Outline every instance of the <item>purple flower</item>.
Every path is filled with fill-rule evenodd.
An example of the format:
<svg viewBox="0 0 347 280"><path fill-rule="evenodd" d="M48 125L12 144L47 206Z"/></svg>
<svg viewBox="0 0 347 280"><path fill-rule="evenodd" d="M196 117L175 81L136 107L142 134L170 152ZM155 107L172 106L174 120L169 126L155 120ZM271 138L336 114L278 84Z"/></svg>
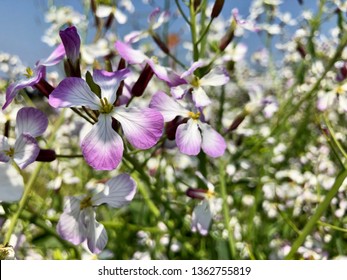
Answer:
<svg viewBox="0 0 347 280"><path fill-rule="evenodd" d="M184 79L185 83L180 85L171 87L171 93L175 98L180 99L189 92L191 91L192 95L192 99L197 107L204 107L210 104L211 102L210 98L207 95L203 87L208 86L218 86L225 85L229 81L229 77L226 72L223 68L215 68L211 70L208 74L201 78L196 77L193 73L195 70L203 66L203 64L200 60L196 62L194 62L190 68L179 77L182 79Z"/></svg>
<svg viewBox="0 0 347 280"><path fill-rule="evenodd" d="M89 249L93 253L98 254L104 249L107 243L108 239L107 233L103 225L99 223L96 219L95 207L104 203L113 208L119 208L130 203L136 192L136 182L127 174L121 174L107 181L102 187L103 188L92 195L73 197L68 197L64 206L64 211L59 220L57 227L58 234L64 239L76 245L86 241Z"/></svg>
<svg viewBox="0 0 347 280"><path fill-rule="evenodd" d="M225 139L208 124L202 121L200 117L200 111L193 112L183 107L175 100L164 93L159 91L153 97L150 104L150 107L158 110L163 115L165 123L171 121L177 116L181 116L188 119L188 122L179 125L176 132L176 144L181 152L188 155L198 155L201 149L208 155L212 157L218 157L224 154L226 147Z"/></svg>
<svg viewBox="0 0 347 280"><path fill-rule="evenodd" d="M12 160L20 167L18 168L24 169L28 165L35 161L39 153L40 149L35 138L43 134L46 129L48 125L48 120L46 116L39 110L31 107L26 107L19 110L17 114L16 121L16 135L17 137L13 146L9 144L9 140L7 137L0 135L0 162L8 162Z"/></svg>
<svg viewBox="0 0 347 280"><path fill-rule="evenodd" d="M130 64L137 64L144 65L148 64L158 78L163 81L167 82L169 86L175 86L184 83L184 80L180 79L177 74L176 74L169 68L164 67L159 65L156 57L150 58L140 51L135 49L131 48L131 46L120 41L115 42L115 47L121 57Z"/></svg>
<svg viewBox="0 0 347 280"><path fill-rule="evenodd" d="M125 79L129 73L129 69L123 69L115 72L108 72L101 70L94 70L93 79L101 88L101 98L91 91L86 81L80 78L67 78L63 80L51 94L49 97L49 104L56 108L83 106L99 112L98 120L89 133L84 138L81 143L82 152L87 163L97 170L111 170L116 168L122 159L123 149L123 143L122 139L119 135L112 127L112 117L120 122L124 134L128 141L135 147L139 149L148 149L155 145L161 136L163 128L163 117L158 111L149 108L143 109L120 107L113 107L116 97L117 89L121 81Z"/></svg>
<svg viewBox="0 0 347 280"><path fill-rule="evenodd" d="M74 65L78 62L80 50L80 46L81 42L75 26L72 26L65 29L66 30L61 30L59 33L60 36L65 49L67 58L68 58L73 65Z"/></svg>
<svg viewBox="0 0 347 280"><path fill-rule="evenodd" d="M28 68L26 69L26 73L24 74L26 78L22 80L13 83L7 88L6 95L6 99L5 103L2 108L4 111L8 105L12 102L15 97L20 90L29 86L34 86L39 83L41 79L44 79L45 75L45 71L47 66L52 66L60 62L63 58L65 54L65 50L63 44L60 44L51 54L47 59L38 61L36 64L34 69Z"/></svg>

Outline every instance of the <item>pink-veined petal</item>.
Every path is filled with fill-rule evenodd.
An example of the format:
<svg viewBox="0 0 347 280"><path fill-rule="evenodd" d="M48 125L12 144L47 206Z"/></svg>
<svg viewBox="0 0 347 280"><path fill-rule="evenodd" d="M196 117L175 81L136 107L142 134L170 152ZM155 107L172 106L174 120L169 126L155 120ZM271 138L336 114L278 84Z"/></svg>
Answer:
<svg viewBox="0 0 347 280"><path fill-rule="evenodd" d="M123 142L121 138L118 133L113 130L112 125L112 119L110 115L100 114L98 121L93 127L91 131L85 136L81 143L81 147L83 155L87 163L95 169L100 170L112 170L116 168L120 162L122 158L123 150Z"/></svg>
<svg viewBox="0 0 347 280"><path fill-rule="evenodd" d="M121 174L109 180L105 183L105 187L102 192L100 192L93 196L93 205L100 205L104 203L108 204L110 206L115 208L119 208L130 203L134 196L136 192L136 182L127 174Z"/></svg>
<svg viewBox="0 0 347 280"><path fill-rule="evenodd" d="M134 49L130 46L120 41L118 41L115 43L115 47L120 56L129 63L132 64L140 64L142 63L149 58L140 51Z"/></svg>
<svg viewBox="0 0 347 280"><path fill-rule="evenodd" d="M18 136L23 133L28 134L34 137L35 137L39 136L43 134L47 128L48 124L48 120L45 114L41 111L35 108L31 107L24 107L19 110L17 114L16 121L16 135Z"/></svg>
<svg viewBox="0 0 347 280"><path fill-rule="evenodd" d="M44 60L39 62L40 65L48 66L52 66L57 64L58 63L64 58L65 54L65 49L63 44L61 43L56 47L50 55L49 57Z"/></svg>
<svg viewBox="0 0 347 280"><path fill-rule="evenodd" d="M171 78L170 80L169 74L167 68L164 67L154 62L153 60L149 59L147 61L148 64L151 68L155 74L159 79L169 83L171 83Z"/></svg>
<svg viewBox="0 0 347 280"><path fill-rule="evenodd" d="M212 103L211 102L210 98L207 95L205 91L202 87L197 87L199 88L194 88L192 92L192 98L194 102L195 105L200 108L200 107L204 107Z"/></svg>
<svg viewBox="0 0 347 280"><path fill-rule="evenodd" d="M181 116L185 117L188 115L189 111L183 107L176 101L163 92L162 91L158 91L153 97L150 103L149 107L158 110L163 116L164 117L164 121L167 122L171 121L177 116Z"/></svg>
<svg viewBox="0 0 347 280"><path fill-rule="evenodd" d="M80 244L86 239L87 235L87 229L85 225L84 218L83 210L80 210L80 199L73 197L68 197L65 202L64 211L61 215L58 222L57 227L57 231L60 236L64 239L76 245Z"/></svg>
<svg viewBox="0 0 347 280"><path fill-rule="evenodd" d="M87 244L90 251L95 254L99 254L106 246L108 239L107 233L103 225L98 222L95 217L96 215L92 208L88 208L87 210L86 208L86 216L85 214L87 229Z"/></svg>
<svg viewBox="0 0 347 280"><path fill-rule="evenodd" d="M226 147L226 143L223 137L209 125L204 123L200 123L199 125L201 130L202 136L202 144L201 146L204 152L208 155L215 158L215 157L219 157L223 155L225 151Z"/></svg>
<svg viewBox="0 0 347 280"><path fill-rule="evenodd" d="M93 79L96 84L100 86L101 90L101 94L102 98L106 98L108 100L109 104L113 104L116 99L116 96L117 90L121 81L125 79L130 73L130 69L124 69L113 72L108 72L104 70L94 70L93 73Z"/></svg>
<svg viewBox="0 0 347 280"><path fill-rule="evenodd" d="M124 133L128 141L135 147L139 149L146 149L150 148L155 145L160 138L162 134L164 125L164 120L162 115L156 110L148 108L144 109L130 108L120 107L116 107L114 114L114 116L121 124Z"/></svg>
<svg viewBox="0 0 347 280"><path fill-rule="evenodd" d="M221 68L222 67L219 67L212 69L210 72L200 79L200 85L203 86L218 86L225 85L229 80L230 79L225 69Z"/></svg>
<svg viewBox="0 0 347 280"><path fill-rule="evenodd" d="M55 88L49 96L49 103L53 108L59 108L85 106L93 110L98 110L100 106L100 101L96 94L91 91L87 83L83 79L74 77L68 77L61 81L59 85Z"/></svg>
<svg viewBox="0 0 347 280"><path fill-rule="evenodd" d="M170 91L171 95L177 99L182 99L183 96L187 91L189 87L189 85L185 84L184 85L174 86L176 87L171 87Z"/></svg>
<svg viewBox="0 0 347 280"><path fill-rule="evenodd" d="M207 200L204 200L196 206L193 211L192 216L192 231L194 232L198 231L201 235L207 235L212 219L212 213L211 213L209 204Z"/></svg>
<svg viewBox="0 0 347 280"><path fill-rule="evenodd" d="M10 161L11 158L10 157L7 153L10 149L10 146L8 142L8 138L2 135L0 135L0 162L6 162Z"/></svg>
<svg viewBox="0 0 347 280"><path fill-rule="evenodd" d="M10 164L4 164L0 163L0 202L11 202L18 201L22 196L24 188L24 183L23 178L14 167Z"/></svg>
<svg viewBox="0 0 347 280"><path fill-rule="evenodd" d="M193 75L194 71L199 68L203 66L205 64L201 61L197 61L195 62L194 62L188 70L181 74L183 75L179 76L182 78L186 78L185 77Z"/></svg>
<svg viewBox="0 0 347 280"><path fill-rule="evenodd" d="M14 147L14 150L13 159L19 167L19 168L23 169L28 165L34 162L36 159L39 153L40 149L35 138L34 138L30 135L26 134L22 134L17 137Z"/></svg>
<svg viewBox="0 0 347 280"><path fill-rule="evenodd" d="M180 151L185 154L190 155L198 155L200 151L201 147L201 135L199 130L198 127L197 121L190 119L186 124L182 124L178 126L176 133L176 143Z"/></svg>

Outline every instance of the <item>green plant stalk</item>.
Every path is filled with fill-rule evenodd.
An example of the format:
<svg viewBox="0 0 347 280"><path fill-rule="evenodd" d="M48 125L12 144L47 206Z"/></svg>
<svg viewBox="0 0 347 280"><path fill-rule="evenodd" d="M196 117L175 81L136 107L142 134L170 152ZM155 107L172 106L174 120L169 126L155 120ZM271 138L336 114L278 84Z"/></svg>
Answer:
<svg viewBox="0 0 347 280"><path fill-rule="evenodd" d="M301 233L298 237L294 242L292 246L290 251L285 258L287 260L294 259L294 257L298 249L304 242L306 238L312 231L325 211L329 206L332 199L334 198L343 182L347 176L347 169L343 169L338 175L335 180L334 184L324 199L319 205L317 209L313 215L307 223Z"/></svg>
<svg viewBox="0 0 347 280"><path fill-rule="evenodd" d="M179 2L179 0L175 0L176 4L177 7L184 20L186 21L186 24L187 22L189 26L190 22L183 10Z"/></svg>
<svg viewBox="0 0 347 280"><path fill-rule="evenodd" d="M190 22L191 36L193 48L193 61L198 61L199 57L199 52L197 42L196 22L196 16L194 6L194 0L190 0Z"/></svg>
<svg viewBox="0 0 347 280"><path fill-rule="evenodd" d="M223 210L224 222L226 230L227 228L228 234L228 243L231 256L231 259L236 259L236 249L235 242L233 234L233 230L230 224L230 218L229 209L227 201L227 194L225 178L225 166L224 162L221 161L219 166L220 186L221 194L223 202L222 208Z"/></svg>
<svg viewBox="0 0 347 280"><path fill-rule="evenodd" d="M33 187L40 172L44 164L43 162L39 162L30 177L27 184L26 184L24 192L20 201L19 202L18 208L12 218L8 229L5 235L3 243L5 244L9 243L12 233L13 233L18 220L22 212L25 207ZM54 141L56 132L63 122L64 120L64 115L62 111L61 115L54 126L53 125L54 128L52 132L52 134L49 139L47 144L48 148L52 143Z"/></svg>

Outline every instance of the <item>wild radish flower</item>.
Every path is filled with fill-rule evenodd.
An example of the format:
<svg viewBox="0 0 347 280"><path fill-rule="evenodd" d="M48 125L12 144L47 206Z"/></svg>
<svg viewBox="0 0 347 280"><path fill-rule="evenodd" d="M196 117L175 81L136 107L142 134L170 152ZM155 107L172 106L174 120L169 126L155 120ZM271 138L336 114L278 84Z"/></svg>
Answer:
<svg viewBox="0 0 347 280"><path fill-rule="evenodd" d="M336 86L336 87L329 91L320 91L318 94L317 108L321 111L324 111L331 107L336 103L337 103L338 109L342 111L342 112L346 112L347 110L347 83L343 83Z"/></svg>
<svg viewBox="0 0 347 280"><path fill-rule="evenodd" d="M67 64L65 64L65 69L68 75L69 76L80 77L81 75L79 62L80 54L80 49L81 41L76 28L75 26L71 26L59 32L59 33L65 49L67 60Z"/></svg>
<svg viewBox="0 0 347 280"><path fill-rule="evenodd" d="M104 249L107 243L108 239L107 233L103 225L96 220L96 215L95 208L100 205L105 204L113 208L119 208L130 203L136 192L136 182L127 174L122 174L108 180L98 191L91 195L85 195L77 197L68 197L66 200L63 213L60 217L57 227L58 234L64 239L76 245L86 241L89 249L92 253L98 254Z"/></svg>
<svg viewBox="0 0 347 280"><path fill-rule="evenodd" d="M185 83L177 86L171 87L171 93L176 99L180 99L189 92L191 91L193 101L197 107L204 107L210 104L211 102L210 98L207 95L203 87L208 86L220 86L224 85L229 81L229 77L226 72L223 68L214 68L207 74L204 77L200 78L194 75L193 72L197 69L203 66L203 62L199 61L194 62L190 68L179 77L185 81Z"/></svg>
<svg viewBox="0 0 347 280"><path fill-rule="evenodd" d="M226 147L226 143L222 136L203 120L199 110L190 111L178 103L175 99L171 98L163 92L159 91L153 97L149 106L159 111L163 115L165 123L171 121L177 116L181 116L188 119L187 123L180 124L177 129L175 136L177 146L182 153L189 155L198 155L201 149L208 155L212 157L218 157L224 154Z"/></svg>
<svg viewBox="0 0 347 280"><path fill-rule="evenodd" d="M80 78L65 78L49 96L49 104L56 108L74 107L83 106L99 113L97 122L93 126L91 130L84 138L81 143L81 147L83 155L88 164L94 168L100 170L111 170L116 168L122 159L123 149L123 143L122 139L119 135L112 127L112 117L120 122L124 134L128 141L135 147L139 149L148 149L155 145L161 136L163 128L163 118L159 112L149 108L143 109L123 107L114 107L117 89L121 81L125 79L129 72L128 68L114 72L109 72L102 70L94 70L93 75L94 82L101 87L101 96L99 97L90 89L86 81Z"/></svg>
<svg viewBox="0 0 347 280"><path fill-rule="evenodd" d="M8 162L12 160L18 165L20 169L24 169L28 165L35 161L40 151L40 149L35 138L43 134L46 129L48 125L48 120L46 116L39 110L31 107L24 107L18 111L16 121L16 139L14 145L11 145L9 139L5 136L0 135L0 162Z"/></svg>
<svg viewBox="0 0 347 280"><path fill-rule="evenodd" d="M55 65L60 62L63 58L65 54L65 50L63 44L60 44L51 54L48 58L44 59L37 62L34 69L28 67L24 75L26 78L13 83L9 86L6 92L6 99L5 103L2 108L4 111L11 102L12 102L15 97L20 90L30 86L34 86L40 83L40 81L44 79L45 75L46 67Z"/></svg>
<svg viewBox="0 0 347 280"><path fill-rule="evenodd" d="M127 20L127 16L119 9L117 7L102 5L98 5L97 9L96 10L96 16L100 18L107 18L111 16L112 16L116 19L119 24L125 24Z"/></svg>
<svg viewBox="0 0 347 280"><path fill-rule="evenodd" d="M24 184L22 176L18 173L18 172L12 165L0 163L0 203L3 202L11 202L18 201L21 197L23 193L24 188Z"/></svg>

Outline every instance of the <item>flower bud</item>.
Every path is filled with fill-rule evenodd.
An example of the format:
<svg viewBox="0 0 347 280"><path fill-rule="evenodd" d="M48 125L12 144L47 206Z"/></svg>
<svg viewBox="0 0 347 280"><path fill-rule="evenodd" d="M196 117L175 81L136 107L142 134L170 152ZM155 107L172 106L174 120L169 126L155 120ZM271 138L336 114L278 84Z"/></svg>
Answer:
<svg viewBox="0 0 347 280"><path fill-rule="evenodd" d="M187 119L183 119L183 118L178 116L173 120L167 123L166 126L165 132L169 140L175 140L175 137L178 126L183 123L187 122Z"/></svg>
<svg viewBox="0 0 347 280"><path fill-rule="evenodd" d="M220 52L221 51L224 51L225 49L230 43L233 40L234 36L235 28L233 22L232 24L225 35L223 37L221 40L219 47Z"/></svg>
<svg viewBox="0 0 347 280"><path fill-rule="evenodd" d="M71 26L59 32L59 34L63 43L65 50L67 58L68 65L64 65L67 71L67 74L73 77L81 77L80 67L79 62L80 46L81 42L75 26Z"/></svg>
<svg viewBox="0 0 347 280"><path fill-rule="evenodd" d="M208 191L207 189L190 188L188 188L186 192L186 195L191 198L196 199L202 200L206 198L206 195Z"/></svg>
<svg viewBox="0 0 347 280"><path fill-rule="evenodd" d="M224 0L216 0L213 7L211 14L211 18L215 18L219 16L219 15L222 10L224 4Z"/></svg>
<svg viewBox="0 0 347 280"><path fill-rule="evenodd" d="M51 162L55 160L56 158L56 154L54 150L48 149L41 149L36 159L36 161L43 162Z"/></svg>
<svg viewBox="0 0 347 280"><path fill-rule="evenodd" d="M147 64L146 65L139 77L132 88L131 92L132 96L136 96L137 97L142 96L148 84L153 76L154 73L151 67Z"/></svg>
<svg viewBox="0 0 347 280"><path fill-rule="evenodd" d="M244 120L246 116L246 115L247 114L243 113L239 115L238 115L234 121L232 123L228 129L228 133L229 132L236 130L239 126Z"/></svg>

